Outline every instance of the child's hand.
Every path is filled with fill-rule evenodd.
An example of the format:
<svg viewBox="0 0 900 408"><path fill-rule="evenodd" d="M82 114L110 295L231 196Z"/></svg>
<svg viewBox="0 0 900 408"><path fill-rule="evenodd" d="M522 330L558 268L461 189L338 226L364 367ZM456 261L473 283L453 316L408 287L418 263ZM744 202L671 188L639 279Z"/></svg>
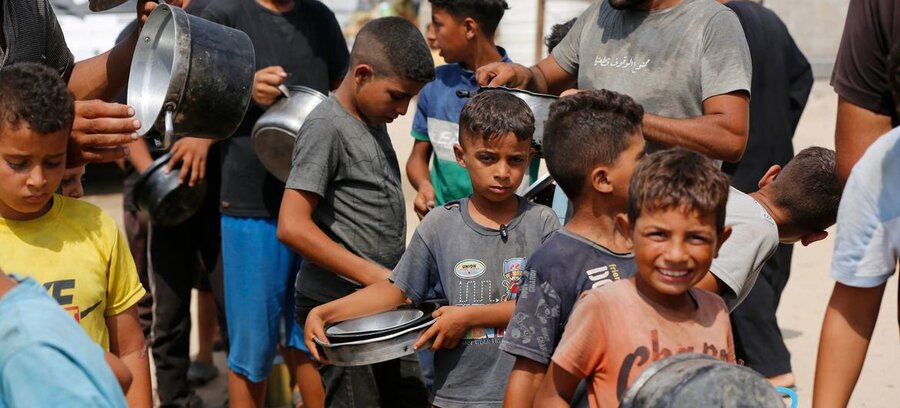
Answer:
<svg viewBox="0 0 900 408"><path fill-rule="evenodd" d="M323 364L328 364L327 360L319 355L317 344L314 339L317 338L324 343L328 343L324 328L325 323L319 312L319 307L312 309L307 317L304 327L304 341L310 353L315 360Z"/></svg>
<svg viewBox="0 0 900 408"><path fill-rule="evenodd" d="M455 348L462 337L468 331L469 327L468 323L469 319L466 307L452 306L444 306L434 311L433 316L436 320L420 337L414 345L414 349L418 350L433 338L434 340L430 348L431 352L442 348L447 349L451 349Z"/></svg>
<svg viewBox="0 0 900 408"><path fill-rule="evenodd" d="M416 214L421 220L435 205L435 190L429 183L421 183L418 191L413 203Z"/></svg>

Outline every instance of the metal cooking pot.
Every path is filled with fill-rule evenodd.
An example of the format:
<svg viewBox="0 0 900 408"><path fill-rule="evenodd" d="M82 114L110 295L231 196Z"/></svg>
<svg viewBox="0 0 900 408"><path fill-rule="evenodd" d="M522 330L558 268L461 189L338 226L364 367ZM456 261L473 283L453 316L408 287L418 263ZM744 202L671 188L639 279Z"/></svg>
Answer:
<svg viewBox="0 0 900 408"><path fill-rule="evenodd" d="M303 86L288 86L286 97L279 99L256 121L252 133L252 142L256 153L264 167L273 175L285 183L290 173L293 149L301 127L306 118L317 105L325 100L326 96L316 90Z"/></svg>
<svg viewBox="0 0 900 408"><path fill-rule="evenodd" d="M167 174L164 168L171 157L171 153L167 153L154 161L144 172L140 174L134 186L134 205L140 209L147 211L153 224L164 227L171 227L182 223L195 214L201 207L206 196L208 187L206 183L202 182L192 187L179 182L180 168Z"/></svg>
<svg viewBox="0 0 900 408"><path fill-rule="evenodd" d="M620 408L714 407L783 408L784 404L775 389L762 377L751 369L719 360L705 354L693 353L684 353L655 362L642 372L632 383L621 400Z"/></svg>
<svg viewBox="0 0 900 408"><path fill-rule="evenodd" d="M541 157L541 149L544 130L544 122L548 119L550 105L554 102L559 99L557 96L537 93L525 90L505 87L481 87L476 92L464 91L457 91L457 96L461 98L465 98L473 96L478 93L489 91L501 91L508 92L521 99L531 108L535 119L535 131L532 139L532 143L538 157Z"/></svg>
<svg viewBox="0 0 900 408"><path fill-rule="evenodd" d="M138 134L146 135L152 127L164 134L163 145L168 148L176 137L189 136L221 140L229 137L238 127L250 103L255 66L255 56L252 43L245 33L186 13L182 9L161 3L149 16L141 31L133 56L128 85L128 103L136 110L136 118L142 122Z"/></svg>

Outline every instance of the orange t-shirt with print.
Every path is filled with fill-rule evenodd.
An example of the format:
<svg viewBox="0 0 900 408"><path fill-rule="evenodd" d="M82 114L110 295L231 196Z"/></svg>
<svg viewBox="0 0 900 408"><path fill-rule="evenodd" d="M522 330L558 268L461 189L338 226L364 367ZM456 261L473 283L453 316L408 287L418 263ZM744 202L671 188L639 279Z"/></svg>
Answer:
<svg viewBox="0 0 900 408"><path fill-rule="evenodd" d="M627 388L641 372L654 362L677 353L694 352L707 354L728 362L734 362L734 349L730 323L724 302L715 294L693 287L689 292L698 307L690 314L676 313L652 302L636 290L635 277L584 292L576 304L567 324L560 343L551 360L567 372L587 379L589 402L592 408L617 407Z"/></svg>

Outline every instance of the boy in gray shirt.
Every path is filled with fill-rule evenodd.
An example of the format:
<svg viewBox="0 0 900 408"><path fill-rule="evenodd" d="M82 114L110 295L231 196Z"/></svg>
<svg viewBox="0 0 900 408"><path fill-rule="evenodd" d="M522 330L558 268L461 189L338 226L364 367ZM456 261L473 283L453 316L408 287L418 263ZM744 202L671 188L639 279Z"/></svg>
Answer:
<svg viewBox="0 0 900 408"><path fill-rule="evenodd" d="M402 258L388 279L336 301L315 308L308 315L305 328L307 344L315 351L314 337L324 341L324 325L391 309L409 300L418 305L432 292L445 299L451 304L433 312L438 321L423 333L414 346L418 349L430 342L435 353L435 378L432 405L440 407L479 406L502 407L506 379L513 365L513 358L498 349L512 312L527 258L540 244L545 236L558 228L558 219L550 208L530 203L514 193L528 168L535 121L529 107L517 97L503 91L486 91L472 98L463 109L460 119L460 143L453 147L459 164L468 170L473 187L472 196L432 210L422 221Z"/></svg>

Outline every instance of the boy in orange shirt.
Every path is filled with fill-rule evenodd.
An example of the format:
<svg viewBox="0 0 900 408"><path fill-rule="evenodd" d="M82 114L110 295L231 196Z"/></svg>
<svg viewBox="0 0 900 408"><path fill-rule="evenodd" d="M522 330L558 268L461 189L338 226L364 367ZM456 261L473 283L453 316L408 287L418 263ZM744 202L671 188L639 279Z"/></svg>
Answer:
<svg viewBox="0 0 900 408"><path fill-rule="evenodd" d="M535 406L567 406L580 380L587 378L590 407L616 407L632 381L653 362L682 352L701 352L729 362L734 362L732 334L725 304L717 295L692 287L706 274L721 245L730 233L730 228L724 225L726 204L729 190L728 178L713 161L697 153L678 148L649 155L637 167L631 180L627 216L620 214L617 220L618 228L632 237L638 276L585 292L576 304L537 396Z"/></svg>

